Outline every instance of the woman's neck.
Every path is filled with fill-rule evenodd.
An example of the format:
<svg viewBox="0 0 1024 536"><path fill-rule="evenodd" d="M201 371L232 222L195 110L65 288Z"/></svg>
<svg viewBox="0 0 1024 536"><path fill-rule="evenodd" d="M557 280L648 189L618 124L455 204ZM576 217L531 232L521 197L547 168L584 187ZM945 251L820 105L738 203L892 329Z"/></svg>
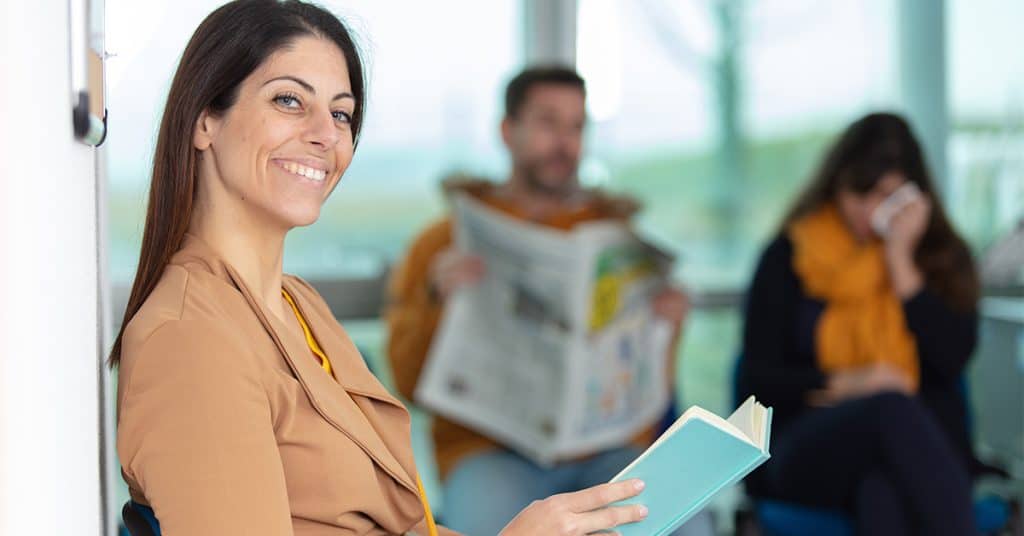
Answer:
<svg viewBox="0 0 1024 536"><path fill-rule="evenodd" d="M223 257L239 274L248 288L263 300L265 306L280 318L283 312L281 293L283 274L283 249L286 230L277 229L239 207L234 210L225 210L225 206L211 207L199 201L191 221L189 232L205 242Z"/></svg>

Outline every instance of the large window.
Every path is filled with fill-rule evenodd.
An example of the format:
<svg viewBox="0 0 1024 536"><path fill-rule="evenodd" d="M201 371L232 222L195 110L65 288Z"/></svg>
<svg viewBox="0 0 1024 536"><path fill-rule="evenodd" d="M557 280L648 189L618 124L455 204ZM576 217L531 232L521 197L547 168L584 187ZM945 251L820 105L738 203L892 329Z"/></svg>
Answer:
<svg viewBox="0 0 1024 536"><path fill-rule="evenodd" d="M1024 56L1020 53L1018 21L1024 20L1024 3L999 0L949 0L947 17L948 71L951 126L949 149L951 180L947 199L957 224L978 251L982 251L1024 217Z"/></svg>
<svg viewBox="0 0 1024 536"><path fill-rule="evenodd" d="M783 211L820 156L821 149L835 133L862 112L894 105L891 0L852 2L783 1L733 2L646 0L628 4L606 0L580 0L579 64L588 80L602 84L591 88L593 124L589 165L583 170L587 178L636 195L648 206L643 218L648 228L672 243L684 258L679 271L686 281L702 288L738 288L744 286L757 250L777 225Z"/></svg>

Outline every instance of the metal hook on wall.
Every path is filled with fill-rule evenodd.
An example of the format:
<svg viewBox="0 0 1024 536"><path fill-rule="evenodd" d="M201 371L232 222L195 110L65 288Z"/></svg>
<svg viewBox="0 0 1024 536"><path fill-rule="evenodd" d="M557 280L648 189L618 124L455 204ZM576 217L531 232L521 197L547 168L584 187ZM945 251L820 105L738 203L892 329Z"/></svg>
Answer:
<svg viewBox="0 0 1024 536"><path fill-rule="evenodd" d="M69 17L72 123L75 137L83 143L93 146L100 146L106 138L107 130L107 111L105 106L104 39L104 0L69 0Z"/></svg>

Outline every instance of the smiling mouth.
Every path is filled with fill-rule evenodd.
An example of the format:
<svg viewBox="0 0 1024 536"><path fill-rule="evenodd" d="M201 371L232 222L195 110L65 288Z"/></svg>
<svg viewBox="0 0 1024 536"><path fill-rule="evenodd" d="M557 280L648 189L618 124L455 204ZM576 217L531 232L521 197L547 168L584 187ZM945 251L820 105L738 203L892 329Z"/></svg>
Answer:
<svg viewBox="0 0 1024 536"><path fill-rule="evenodd" d="M288 172L311 180L317 182L323 182L327 176L327 171L307 166L290 161L280 160L275 160L276 164L283 169Z"/></svg>

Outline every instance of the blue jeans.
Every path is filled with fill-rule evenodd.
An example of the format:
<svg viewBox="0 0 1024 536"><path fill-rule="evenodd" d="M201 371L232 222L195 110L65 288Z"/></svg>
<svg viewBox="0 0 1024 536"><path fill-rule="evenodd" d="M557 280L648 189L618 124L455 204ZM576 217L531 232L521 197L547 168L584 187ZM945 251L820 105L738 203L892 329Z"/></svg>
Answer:
<svg viewBox="0 0 1024 536"><path fill-rule="evenodd" d="M515 453L504 450L494 450L468 456L455 467L444 484L443 522L447 527L470 536L494 536L523 509L535 500L543 499L552 495L580 490L608 481L643 452L633 447L624 447L603 452L585 460L563 463L551 468L542 468ZM710 513L705 510L695 516L673 534L677 536L713 536Z"/></svg>

